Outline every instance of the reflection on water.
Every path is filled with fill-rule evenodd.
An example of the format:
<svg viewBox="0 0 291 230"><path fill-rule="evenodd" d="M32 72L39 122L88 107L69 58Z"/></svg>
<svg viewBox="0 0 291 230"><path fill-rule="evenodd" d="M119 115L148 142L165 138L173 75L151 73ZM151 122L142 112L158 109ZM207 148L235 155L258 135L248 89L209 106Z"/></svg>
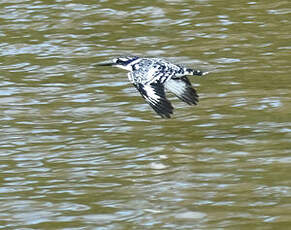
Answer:
<svg viewBox="0 0 291 230"><path fill-rule="evenodd" d="M251 227L284 229L290 225L290 202L291 194L290 171L291 135L290 106L290 28L287 18L290 8L286 1L248 2L237 1L232 3L217 1L178 1L154 2L106 1L86 3L70 0L51 3L39 1L1 1L0 6L0 114L0 170L0 227L4 229L11 228L45 228L79 229L83 228L122 229L231 229L239 227L245 229ZM171 98L175 107L174 119L160 119L142 99L128 82L126 73L116 69L99 69L94 64L122 54L151 55L164 56L179 63L212 71L210 75L190 79L200 94L200 104L195 107L186 106L175 98Z"/></svg>

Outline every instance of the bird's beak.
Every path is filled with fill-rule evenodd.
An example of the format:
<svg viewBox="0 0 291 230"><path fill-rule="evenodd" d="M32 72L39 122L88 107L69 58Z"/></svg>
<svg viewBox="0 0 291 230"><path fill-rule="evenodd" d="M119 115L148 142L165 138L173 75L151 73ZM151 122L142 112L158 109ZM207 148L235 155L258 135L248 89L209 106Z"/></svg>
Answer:
<svg viewBox="0 0 291 230"><path fill-rule="evenodd" d="M95 65L100 66L112 66L116 63L112 62L101 62L103 63L98 63Z"/></svg>

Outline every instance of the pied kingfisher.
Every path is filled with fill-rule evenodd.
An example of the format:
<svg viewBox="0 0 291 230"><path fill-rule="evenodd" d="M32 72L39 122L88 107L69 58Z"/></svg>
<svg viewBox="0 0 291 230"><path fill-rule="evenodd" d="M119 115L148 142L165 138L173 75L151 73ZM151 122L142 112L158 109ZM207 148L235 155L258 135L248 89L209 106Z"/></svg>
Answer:
<svg viewBox="0 0 291 230"><path fill-rule="evenodd" d="M174 108L166 97L165 90L166 89L173 93L181 100L190 105L196 105L198 102L198 96L195 89L192 87L190 82L186 75L196 75L201 76L207 73L199 70L191 69L180 65L174 64L160 58L145 58L134 56L127 56L123 57L115 58L110 62L96 64L100 66L112 66L124 69L129 71L128 76L129 79L140 93L145 100L154 110L159 115L164 118L170 118Z"/></svg>

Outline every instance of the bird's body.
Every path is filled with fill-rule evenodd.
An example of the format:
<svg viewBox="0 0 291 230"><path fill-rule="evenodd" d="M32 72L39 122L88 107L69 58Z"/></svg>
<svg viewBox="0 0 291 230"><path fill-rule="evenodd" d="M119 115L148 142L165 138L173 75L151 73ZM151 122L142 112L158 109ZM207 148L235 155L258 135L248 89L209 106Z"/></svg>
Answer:
<svg viewBox="0 0 291 230"><path fill-rule="evenodd" d="M98 64L104 66L115 66L129 71L128 76L129 79L149 104L161 117L170 118L170 116L173 112L173 107L166 97L165 92L165 88L173 93L180 99L190 105L196 105L198 102L198 96L195 89L192 86L186 75L196 75L201 76L205 74L201 71L188 68L172 63L160 58L143 58L135 56L127 56L125 57L115 58L112 62Z"/></svg>

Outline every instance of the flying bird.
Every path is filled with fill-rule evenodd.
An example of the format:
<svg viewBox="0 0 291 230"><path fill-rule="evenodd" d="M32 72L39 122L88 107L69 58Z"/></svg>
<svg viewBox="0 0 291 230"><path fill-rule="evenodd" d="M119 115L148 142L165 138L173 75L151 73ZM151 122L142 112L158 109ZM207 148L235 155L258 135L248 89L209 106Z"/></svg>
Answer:
<svg viewBox="0 0 291 230"><path fill-rule="evenodd" d="M181 100L190 105L197 105L199 97L192 85L187 76L197 75L200 76L207 74L207 72L203 72L199 70L188 68L181 65L175 64L161 58L153 57L124 56L124 57L113 58L113 61L96 64L100 66L112 66L127 70L129 80L137 89L148 104L152 107L155 112L163 118L170 118L174 108L166 96L165 89L171 92Z"/></svg>

